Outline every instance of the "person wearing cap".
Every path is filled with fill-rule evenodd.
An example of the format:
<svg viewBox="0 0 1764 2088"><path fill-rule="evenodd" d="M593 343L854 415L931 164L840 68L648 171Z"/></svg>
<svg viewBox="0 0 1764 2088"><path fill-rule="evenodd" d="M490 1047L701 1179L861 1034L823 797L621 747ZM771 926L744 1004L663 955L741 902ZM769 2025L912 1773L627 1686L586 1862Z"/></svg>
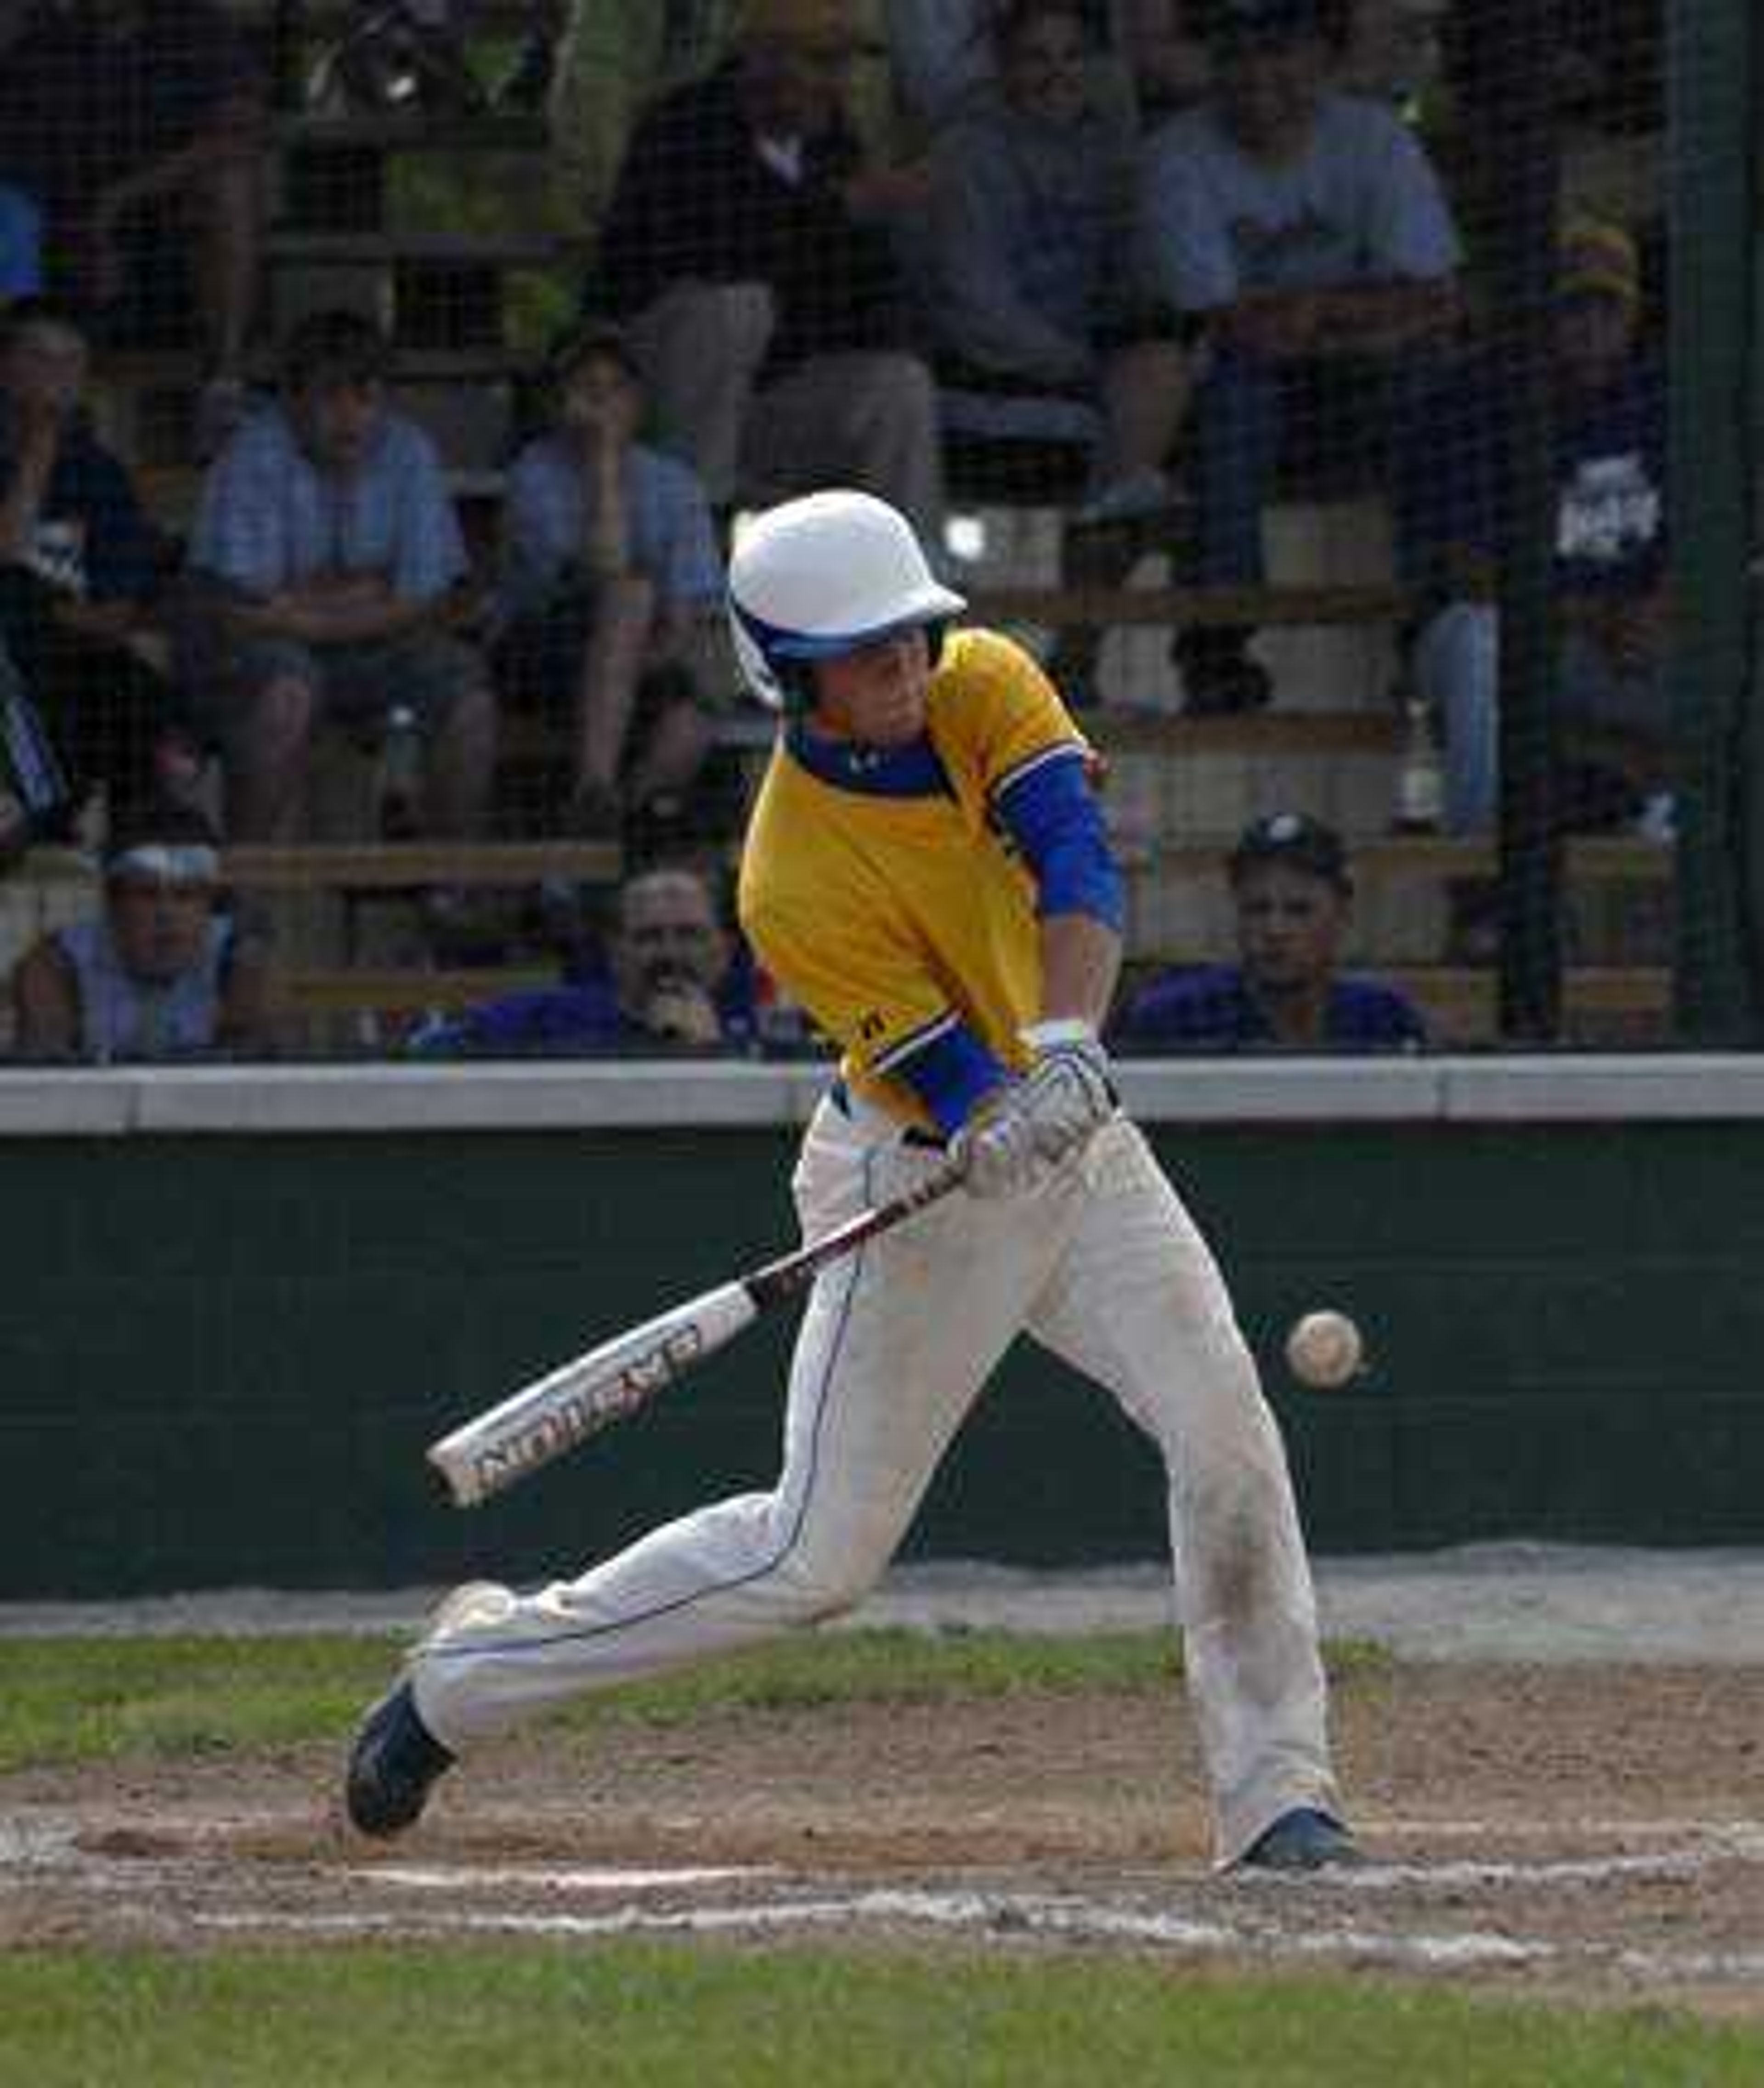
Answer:
<svg viewBox="0 0 1764 2088"><path fill-rule="evenodd" d="M1387 447L1386 426L1460 319L1458 237L1440 183L1421 143L1388 105L1334 91L1328 17L1317 0L1212 0L1205 18L1215 83L1201 105L1173 117L1148 139L1142 165L1139 231L1148 292L1197 348L1201 368L1184 468L1197 499L1197 549L1185 577L1201 585L1254 587L1264 579L1262 520L1282 459L1295 453L1378 460ZM1270 678L1248 652L1249 627L1204 627L1180 632L1175 650L1190 710L1217 712L1253 708L1271 700Z"/></svg>
<svg viewBox="0 0 1764 2088"><path fill-rule="evenodd" d="M457 628L473 609L467 555L438 451L426 431L387 404L392 349L375 323L351 310L320 310L298 323L283 349L282 398L242 424L207 473L187 553L188 581L179 631L183 674L225 760L228 832L233 840L289 843L302 838L310 742L321 719L336 720L365 738L379 733L394 705L414 711L425 749L422 825L428 833L465 838L480 828L493 780L497 719L486 665Z"/></svg>
<svg viewBox="0 0 1764 2088"><path fill-rule="evenodd" d="M1278 1048L1305 1050L1417 1050L1428 1042L1424 1019L1397 989L1375 979L1341 973L1338 963L1351 916L1353 888L1347 852L1339 835L1321 819L1286 811L1255 820L1246 828L1225 862L1240 947L1239 963L1172 970L1141 986L1115 1024L1114 1040L1125 1048L1188 1051Z"/></svg>
<svg viewBox="0 0 1764 2088"><path fill-rule="evenodd" d="M1555 456L1554 586L1561 635L1556 690L1556 717L1614 747L1638 830L1663 841L1671 836L1670 705L1663 670L1669 542L1667 388L1659 360L1640 343L1642 280L1636 243L1620 225L1583 217L1569 221L1561 236L1552 377ZM1444 729L1447 827L1458 834L1488 831L1498 809L1499 616L1494 597L1501 542L1499 510L1507 434L1505 383L1492 362L1475 364L1416 419L1399 475L1405 554L1428 605L1412 652L1413 679ZM1566 803L1569 822L1609 818L1609 807Z"/></svg>
<svg viewBox="0 0 1764 2088"><path fill-rule="evenodd" d="M718 639L723 568L704 490L687 464L636 440L644 405L641 382L627 336L615 325L590 320L571 330L553 350L550 370L553 408L550 425L519 452L511 469L504 509L498 658L505 691L567 708L573 725L572 795L565 824L579 837L619 836L627 813L683 794L698 773L712 741L708 707L727 653Z"/></svg>
<svg viewBox="0 0 1764 2088"><path fill-rule="evenodd" d="M830 481L869 489L906 511L930 542L941 542L944 494L935 387L927 365L910 347L905 293L888 223L923 199L923 182L912 173L867 165L846 112L846 78L860 42L857 10L848 0L747 0L730 59L711 75L666 94L640 123L623 163L584 303L627 323L648 389L657 443L691 463L719 510Z"/></svg>
<svg viewBox="0 0 1764 2088"><path fill-rule="evenodd" d="M10 982L15 1057L31 1061L77 1059L95 1063L246 1054L263 1049L268 1039L268 973L260 949L239 936L220 904L220 866L213 830L198 812L176 807L144 812L115 832L105 862L102 911L43 936L15 964Z"/></svg>

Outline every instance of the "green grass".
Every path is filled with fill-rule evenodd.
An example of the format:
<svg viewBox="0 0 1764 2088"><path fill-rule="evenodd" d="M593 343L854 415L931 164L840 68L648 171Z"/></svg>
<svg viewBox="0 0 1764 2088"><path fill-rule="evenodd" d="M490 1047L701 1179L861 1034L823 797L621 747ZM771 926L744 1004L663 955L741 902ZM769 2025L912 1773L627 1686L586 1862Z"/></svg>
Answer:
<svg viewBox="0 0 1764 2088"><path fill-rule="evenodd" d="M143 1758L186 1759L224 1751L336 1739L393 1672L400 1649L392 1640L315 1636L243 1639L209 1637L0 1639L0 1770ZM995 1698L1021 1692L1140 1693L1170 1688L1179 1670L1172 1640L1162 1632L1055 1637L983 1631L929 1635L899 1631L854 1631L798 1637L662 1679L580 1699L558 1722L581 1728L610 1718L679 1725L713 1709L792 1709L837 1704ZM1336 1668L1376 1669L1382 1657L1365 1648L1343 1648L1331 1655Z"/></svg>
<svg viewBox="0 0 1764 2088"><path fill-rule="evenodd" d="M0 1962L0 2085L250 2088L520 2088L558 2082L722 2088L1041 2088L1041 2084L1231 2088L1755 2088L1764 2070L1764 2040L1745 2030L1699 2025L1659 2012L1591 2014L1507 2005L1372 1981L1193 1979L1146 1962L939 1953L696 1950L664 1945L513 1947L362 1948L323 1953L238 1953L179 1958L140 1953L23 1954Z"/></svg>

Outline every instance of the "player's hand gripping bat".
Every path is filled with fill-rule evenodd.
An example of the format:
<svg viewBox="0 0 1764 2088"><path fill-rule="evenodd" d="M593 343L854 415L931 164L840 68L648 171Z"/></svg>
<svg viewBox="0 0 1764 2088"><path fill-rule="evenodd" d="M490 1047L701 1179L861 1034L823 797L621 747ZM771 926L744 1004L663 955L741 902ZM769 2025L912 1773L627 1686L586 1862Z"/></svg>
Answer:
<svg viewBox="0 0 1764 2088"><path fill-rule="evenodd" d="M950 1168L880 1206L863 1211L833 1231L609 1339L531 1383L434 1443L426 1453L460 1507L473 1506L519 1482L610 1423L636 1410L681 1375L723 1346L766 1311L803 1291L822 1268L948 1195L961 1181L961 1170Z"/></svg>

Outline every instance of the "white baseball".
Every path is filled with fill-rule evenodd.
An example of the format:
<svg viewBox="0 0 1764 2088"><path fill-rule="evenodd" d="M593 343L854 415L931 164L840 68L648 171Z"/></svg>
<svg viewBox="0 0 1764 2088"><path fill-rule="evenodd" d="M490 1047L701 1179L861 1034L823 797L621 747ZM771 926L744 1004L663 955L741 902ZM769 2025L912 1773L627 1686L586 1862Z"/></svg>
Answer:
<svg viewBox="0 0 1764 2088"><path fill-rule="evenodd" d="M1305 1314L1291 1328L1286 1342L1286 1358L1295 1378L1316 1388L1336 1389L1346 1384L1359 1372L1364 1356L1364 1342L1355 1321L1338 1311L1325 1310Z"/></svg>

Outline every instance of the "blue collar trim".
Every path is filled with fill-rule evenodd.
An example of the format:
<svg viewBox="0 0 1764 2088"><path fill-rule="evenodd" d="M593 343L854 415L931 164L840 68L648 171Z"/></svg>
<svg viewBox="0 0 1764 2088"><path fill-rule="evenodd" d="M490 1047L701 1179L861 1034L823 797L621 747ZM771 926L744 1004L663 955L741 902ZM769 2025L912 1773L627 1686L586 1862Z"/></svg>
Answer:
<svg viewBox="0 0 1764 2088"><path fill-rule="evenodd" d="M859 794L896 798L956 795L942 763L927 736L897 748L878 749L856 742L833 739L815 734L799 721L789 727L786 740L791 755L818 780L831 786Z"/></svg>

